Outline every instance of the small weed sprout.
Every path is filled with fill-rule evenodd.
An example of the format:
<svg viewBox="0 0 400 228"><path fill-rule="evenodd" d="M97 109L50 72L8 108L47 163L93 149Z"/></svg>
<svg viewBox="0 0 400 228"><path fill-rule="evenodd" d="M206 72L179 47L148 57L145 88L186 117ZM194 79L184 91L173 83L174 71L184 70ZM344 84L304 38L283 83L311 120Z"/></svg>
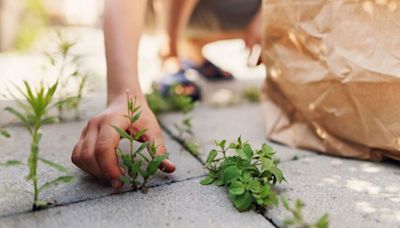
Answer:
<svg viewBox="0 0 400 228"><path fill-rule="evenodd" d="M257 207L266 207L272 205L278 206L278 201L277 194L271 189L275 184L280 183L285 180L282 171L277 167L277 163L274 157L275 152L269 145L263 144L261 150L254 150L249 143L245 142L239 137L236 143L232 143L227 147L225 139L215 144L220 148L211 150L206 161L205 167L209 172L207 177L203 179L200 183L204 185L208 185L213 183L219 186L227 186L229 197L236 209L241 212ZM235 155L231 156L227 155L228 151L233 151Z"/></svg>
<svg viewBox="0 0 400 228"><path fill-rule="evenodd" d="M51 67L57 71L57 77L59 84L57 92L58 100L57 111L58 109L58 116L61 121L65 119L65 111L74 110L75 119L80 120L80 106L83 96L87 89L88 74L81 69L80 62L81 56L72 53L72 48L77 44L74 42L68 41L60 31L57 31L58 49L56 53L52 54L47 53L46 56L50 63ZM75 87L71 89L74 85Z"/></svg>
<svg viewBox="0 0 400 228"><path fill-rule="evenodd" d="M182 142L185 147L190 153L194 155L198 155L199 151L199 145L195 142L194 141L194 133L192 129L193 128L192 124L192 120L190 116L186 113L185 112L181 123L179 124L175 123L174 126L178 133L177 136Z"/></svg>
<svg viewBox="0 0 400 228"><path fill-rule="evenodd" d="M120 137L129 141L129 153L122 152L121 148L117 148L117 154L121 159L127 174L126 176L121 176L120 179L124 184L129 184L133 190L142 190L145 194L147 191L147 184L156 174L160 165L168 157L165 155L156 156L157 147L154 141L151 143L145 142L140 145L138 149L134 150L134 143L142 138L142 136L146 133L147 129L143 129L133 134L132 132L128 133L124 130L115 126L112 126L120 136ZM128 114L124 116L130 121L131 127L137 121L139 120L141 114L140 110L140 106L136 106L136 99L134 102L128 93L128 100L127 104L128 110ZM146 157L142 152L147 148L150 158Z"/></svg>
<svg viewBox="0 0 400 228"><path fill-rule="evenodd" d="M252 103L256 103L260 101L260 89L255 87L248 87L250 88L246 88L244 91L243 97L248 101Z"/></svg>
<svg viewBox="0 0 400 228"><path fill-rule="evenodd" d="M62 173L69 173L67 169L62 166L40 156L39 144L42 137L41 129L42 125L50 123L56 122L58 118L47 116L48 112L52 107L51 103L58 84L56 83L46 88L42 83L38 89L33 89L25 80L24 85L25 85L24 89L18 88L19 91L26 100L26 102L19 100L13 95L12 95L16 100L20 110L18 111L11 107L7 107L6 110L12 114L21 122L23 126L29 133L31 137L30 155L29 156L26 164L29 169L29 173L26 177L27 181L31 181L33 185L33 194L34 198L33 205L33 210L39 210L51 205L49 201L41 200L39 197L40 192L52 186L64 183L68 183L74 178L68 175L62 176L43 184L39 186L39 176L37 171L38 165L38 161ZM23 162L15 160L11 160L2 165L8 166L23 165Z"/></svg>
<svg viewBox="0 0 400 228"><path fill-rule="evenodd" d="M283 195L281 199L283 205L286 210L291 213L292 217L288 218L287 217L284 221L283 227L288 228L288 227L301 228L328 228L329 226L329 218L327 214L325 214L321 217L314 223L309 225L306 221L305 223L303 213L304 204L301 200L297 199L294 205L294 207L290 207L290 206L287 200Z"/></svg>
<svg viewBox="0 0 400 228"><path fill-rule="evenodd" d="M149 106L152 111L157 115L159 115L166 112L177 111L181 112L186 113L190 111L194 108L195 104L191 97L178 93L176 87L180 85L171 86L167 96L164 96L154 84L153 87L153 92L146 95L146 99Z"/></svg>
<svg viewBox="0 0 400 228"><path fill-rule="evenodd" d="M6 130L2 128L0 128L0 135L6 138L10 138L11 136L11 134Z"/></svg>

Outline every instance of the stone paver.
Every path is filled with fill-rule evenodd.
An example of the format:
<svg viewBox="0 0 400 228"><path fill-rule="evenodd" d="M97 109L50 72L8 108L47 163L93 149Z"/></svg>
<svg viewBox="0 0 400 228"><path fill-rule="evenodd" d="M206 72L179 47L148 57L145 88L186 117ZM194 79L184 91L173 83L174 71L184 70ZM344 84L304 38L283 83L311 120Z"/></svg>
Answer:
<svg viewBox="0 0 400 228"><path fill-rule="evenodd" d="M64 165L72 170L73 174L77 177L73 183L59 186L46 190L42 194L42 198L56 200L60 204L69 203L98 197L112 194L113 190L109 187L100 184L74 166L70 161L70 156L72 149L80 135L81 130L85 123L83 122L71 122L57 125L49 125L44 127L44 134L41 146L41 155L45 158L52 160ZM25 167L16 167L6 168L0 167L0 216L30 210L31 206L32 196L24 191L31 191L31 184L25 181L25 177L28 171ZM186 152L182 151L179 145L173 141L165 134L166 140L166 145L169 150L171 160L178 165L177 170L172 174L168 174L160 173L158 177L153 179L151 185L158 185L200 176L204 174L203 166L194 158ZM1 152L1 162L11 159L18 159L25 161L29 153L29 139L28 134L21 128L16 127L8 129L13 136L9 139L0 138ZM53 179L59 175L59 173L41 164L39 170L43 177L42 182Z"/></svg>
<svg viewBox="0 0 400 228"><path fill-rule="evenodd" d="M319 216L325 213L329 213L330 223L330 227L369 227L373 228L380 227L400 227L400 173L399 164L379 163L343 159L326 156L315 156L285 163L281 165L288 182L282 185L282 191L292 203L298 198L302 199L306 205L304 209L305 217L313 221ZM283 219L287 214L281 209L269 209L266 215L270 218L277 224L281 224Z"/></svg>
<svg viewBox="0 0 400 228"><path fill-rule="evenodd" d="M61 207L53 208L39 212L26 214L0 219L0 227L117 227L234 227L274 227L270 222L261 215L252 211L244 213L239 213L233 208L226 195L224 188L213 186L201 186L199 183L200 179L192 180L154 188L151 188L147 194L136 192L132 192L84 202Z"/></svg>
<svg viewBox="0 0 400 228"><path fill-rule="evenodd" d="M199 156L204 162L209 152L214 146L214 141L217 140L227 139L229 141L234 141L240 136L244 139L249 141L256 148L260 148L261 145L266 142L275 148L277 152L277 157L282 161L287 161L298 157L315 155L316 154L302 150L289 148L279 144L267 141L265 136L264 123L264 118L261 109L258 104L244 104L223 108L212 108L205 106L196 107L189 115L192 116L193 126L193 131L195 135L195 139L201 148ZM176 113L169 113L161 116L160 119L164 126L176 135L177 133L173 123L180 123L182 120L182 114Z"/></svg>

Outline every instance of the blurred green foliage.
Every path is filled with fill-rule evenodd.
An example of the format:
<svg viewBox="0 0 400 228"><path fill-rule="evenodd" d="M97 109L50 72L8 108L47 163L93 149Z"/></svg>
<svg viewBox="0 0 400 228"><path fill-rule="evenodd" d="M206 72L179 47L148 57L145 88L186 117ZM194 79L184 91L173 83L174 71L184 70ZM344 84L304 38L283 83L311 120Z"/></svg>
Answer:
<svg viewBox="0 0 400 228"><path fill-rule="evenodd" d="M29 49L33 44L44 28L48 25L49 21L47 13L46 13L44 5L42 0L18 0L23 4L24 10L22 19L20 23L21 23L17 36L14 43L14 48L18 51L25 51Z"/></svg>

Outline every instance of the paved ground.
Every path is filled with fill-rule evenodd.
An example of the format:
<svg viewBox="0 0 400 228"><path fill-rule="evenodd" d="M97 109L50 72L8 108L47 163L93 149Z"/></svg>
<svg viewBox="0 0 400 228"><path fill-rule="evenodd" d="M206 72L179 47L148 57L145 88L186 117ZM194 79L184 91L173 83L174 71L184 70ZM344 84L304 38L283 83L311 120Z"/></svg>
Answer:
<svg viewBox="0 0 400 228"><path fill-rule="evenodd" d="M206 101L191 113L196 142L200 144L200 153L196 157L184 150L173 138L177 136L174 123L181 121L182 116L178 113L171 113L160 116L160 120L165 128L165 136L172 161L178 165L177 171L172 175L161 174L152 182L148 194L130 191L126 188L116 193L109 187L98 183L70 163L70 152L85 122L69 122L45 127L41 147L44 157L55 160L71 169L76 178L72 184L59 186L42 193L43 198L56 200L59 206L34 213L30 212L31 195L25 192L32 187L23 180L28 171L23 168L0 168L0 227L191 227L272 227L281 226L283 219L288 215L280 208L268 208L265 213L251 211L243 213L237 212L228 200L225 189L213 186L200 186L199 181L204 175L203 163L215 140L223 139L234 140L240 135L256 146L265 142L263 117L259 105L240 100L242 85L260 85L262 79L254 72L241 71L228 64L236 72L241 76L234 82L209 85L205 82L201 82L207 92ZM328 213L331 221L331 227L400 227L400 163L374 163L326 156L308 151L300 150L269 142L275 148L283 170L288 182L277 189L286 195L291 203L299 197L307 204L304 211L306 219L313 220L324 213ZM0 138L1 152L0 161L17 158L22 160L29 151L28 136L20 127L9 127L13 137L9 139ZM102 109L104 105L104 87L100 86L96 92L89 96L84 104L83 120ZM45 181L58 175L49 169L41 167L40 171ZM227 96L232 96L235 104L230 106L215 107L215 102L223 105ZM8 105L10 101L1 101L0 107ZM229 44L232 48L239 44ZM242 76L248 74L253 77Z"/></svg>

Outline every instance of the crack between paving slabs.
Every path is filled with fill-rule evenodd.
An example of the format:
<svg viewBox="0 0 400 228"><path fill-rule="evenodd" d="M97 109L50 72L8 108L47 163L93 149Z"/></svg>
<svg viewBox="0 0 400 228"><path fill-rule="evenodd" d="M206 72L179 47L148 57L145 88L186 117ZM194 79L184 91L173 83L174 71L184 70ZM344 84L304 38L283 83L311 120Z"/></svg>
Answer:
<svg viewBox="0 0 400 228"><path fill-rule="evenodd" d="M196 155L193 155L193 154L188 151L190 151L186 144L185 144L184 140L183 140L174 134L162 123L160 121L160 125L163 130L176 142L187 152L192 156L199 162L204 166L205 164L201 159L201 158Z"/></svg>
<svg viewBox="0 0 400 228"><path fill-rule="evenodd" d="M174 134L162 123L160 123L161 128L174 140L183 147L185 151L191 155L203 165L205 165L205 164L201 159L201 158L189 152L189 150L182 139L181 139ZM263 217L271 224L275 227L280 227L271 219L270 219L267 217L261 212L255 211L256 213L261 215ZM207 175L202 175L205 176Z"/></svg>
<svg viewBox="0 0 400 228"><path fill-rule="evenodd" d="M38 212L60 207L72 205L85 202L106 198L106 197L122 195L127 193L140 192L140 190L125 190L127 191L116 192L118 193L113 193L102 196L74 201L73 201L66 203L58 204L52 207L46 208L35 212ZM160 187L167 186L174 184L202 178L206 176L205 174L197 176L188 178L180 180L174 180L170 182L159 184L149 186L148 189L156 188ZM0 215L0 222L2 218L3 219L20 215L32 213L34 211L28 210L24 211L3 215Z"/></svg>

